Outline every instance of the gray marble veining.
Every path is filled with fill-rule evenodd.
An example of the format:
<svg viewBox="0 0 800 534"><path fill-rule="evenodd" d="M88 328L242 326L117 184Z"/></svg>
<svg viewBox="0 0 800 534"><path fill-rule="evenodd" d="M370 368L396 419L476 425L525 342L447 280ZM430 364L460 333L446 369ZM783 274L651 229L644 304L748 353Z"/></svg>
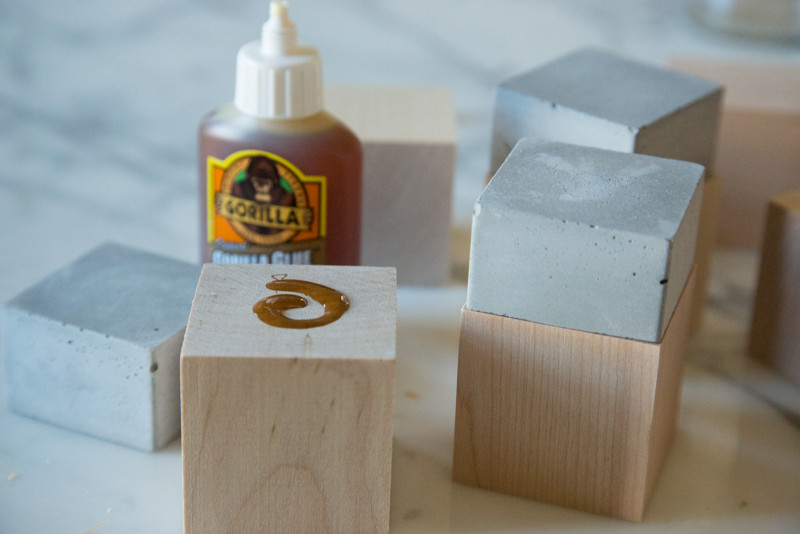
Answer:
<svg viewBox="0 0 800 534"><path fill-rule="evenodd" d="M201 114L232 99L236 50L257 36L267 13L267 0L222 1L135 2L78 0L69 4L43 0L35 2L4 2L0 7L0 154L0 219L2 223L0 301L5 299L104 240L112 239L186 260L196 260L198 235L194 130ZM453 88L458 113L459 145L453 221L457 227L468 229L472 204L483 186L487 169L493 90L500 80L586 45L605 47L635 58L662 64L671 54L686 53L778 58L791 58L796 49L789 45L752 43L719 37L694 24L680 2L638 1L543 0L528 2L430 1L292 0L292 16L298 26L301 41L317 46L322 54L326 83L445 85Z"/></svg>

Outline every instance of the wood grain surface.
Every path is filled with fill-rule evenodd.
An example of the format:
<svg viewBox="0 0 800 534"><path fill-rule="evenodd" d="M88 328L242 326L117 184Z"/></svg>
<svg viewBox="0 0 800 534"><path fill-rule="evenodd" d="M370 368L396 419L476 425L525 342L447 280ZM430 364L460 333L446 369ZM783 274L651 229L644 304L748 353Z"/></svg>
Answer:
<svg viewBox="0 0 800 534"><path fill-rule="evenodd" d="M453 474L456 482L591 512L640 522L674 435L695 277L692 273L661 344L656 344L571 330L463 309L459 356Z"/></svg>
<svg viewBox="0 0 800 534"><path fill-rule="evenodd" d="M342 267L206 266L200 282L181 357L182 431L185 533L373 533L388 532L395 374L394 344L396 296L393 270ZM351 306L339 320L324 326L299 330L271 327L252 317L253 302L270 291L260 289L276 268L290 277L345 290ZM230 353L231 346L243 349L241 357Z"/></svg>

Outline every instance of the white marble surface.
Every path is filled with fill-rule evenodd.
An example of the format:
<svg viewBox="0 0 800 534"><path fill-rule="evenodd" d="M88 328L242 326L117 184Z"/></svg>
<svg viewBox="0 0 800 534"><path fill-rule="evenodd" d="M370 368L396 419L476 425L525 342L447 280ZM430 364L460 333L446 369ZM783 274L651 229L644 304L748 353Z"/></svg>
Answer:
<svg viewBox="0 0 800 534"><path fill-rule="evenodd" d="M754 255L718 254L707 326L691 345L675 442L642 524L634 524L457 485L450 481L460 307L465 297L465 286L433 289L400 288L398 298L398 367L392 490L391 533L400 534L580 532L689 533L774 532L795 533L800 529L800 390L745 359L743 348L755 260ZM98 525L97 533L129 533L176 534L181 532L181 460L178 440L157 454L142 453L10 414L0 406L0 533L84 532Z"/></svg>
<svg viewBox="0 0 800 534"><path fill-rule="evenodd" d="M110 239L189 261L198 256L195 131L200 114L232 98L235 52L241 44L256 37L267 10L266 0L105 2L36 0L0 3L0 155L0 302L102 242ZM399 294L398 393L394 464L392 533L597 531L800 532L800 401L797 388L746 362L743 353L755 267L754 257L725 253L718 257L708 325L692 344L677 440L643 524L635 525L454 485L449 481L459 310L466 294L462 279L450 288L427 290L404 288ZM463 276L464 236L487 169L493 87L503 78L580 47L593 44L660 64L677 54L799 63L799 44L739 40L710 32L693 22L681 0L408 0L400 3L387 0L291 0L302 40L318 46L323 56L326 80L331 83L446 85L452 87L458 112L459 144L454 210L456 273ZM0 533L83 532L99 524L97 533L181 532L180 458L178 442L156 454L140 453L9 414L0 400Z"/></svg>

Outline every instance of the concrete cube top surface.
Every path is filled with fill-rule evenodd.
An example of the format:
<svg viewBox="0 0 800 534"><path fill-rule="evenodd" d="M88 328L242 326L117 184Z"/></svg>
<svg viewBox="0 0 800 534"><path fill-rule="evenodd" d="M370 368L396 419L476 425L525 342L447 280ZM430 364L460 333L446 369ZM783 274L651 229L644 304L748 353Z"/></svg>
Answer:
<svg viewBox="0 0 800 534"><path fill-rule="evenodd" d="M186 326L193 296L201 270L200 266L171 259L112 243L106 243L45 278L6 303L5 308L13 308L100 333L145 347L155 347Z"/></svg>
<svg viewBox="0 0 800 534"><path fill-rule="evenodd" d="M643 155L622 153L555 142L543 142L524 137L516 146L497 174L502 176L502 180L492 180L476 201L476 212L497 207L507 212L514 211L539 217L563 220L588 225L594 228L604 228L667 239L674 237L697 187L704 174L704 168L698 164ZM687 176L696 178L688 181Z"/></svg>
<svg viewBox="0 0 800 534"><path fill-rule="evenodd" d="M722 89L721 85L705 79L634 61L598 49L583 49L537 68L507 79L499 85L500 89L505 89L598 117L636 129L646 126L690 104Z"/></svg>

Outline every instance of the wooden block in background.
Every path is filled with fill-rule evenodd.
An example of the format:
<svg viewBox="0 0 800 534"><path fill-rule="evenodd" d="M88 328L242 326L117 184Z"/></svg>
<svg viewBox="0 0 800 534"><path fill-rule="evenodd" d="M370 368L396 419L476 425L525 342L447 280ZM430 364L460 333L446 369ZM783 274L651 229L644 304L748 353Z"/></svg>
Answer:
<svg viewBox="0 0 800 534"><path fill-rule="evenodd" d="M2 351L4 356L8 406L14 412L144 451L151 451L163 447L177 437L180 429L179 390L179 353L201 267L112 243L105 243L29 288L5 304L2 310Z"/></svg>
<svg viewBox="0 0 800 534"><path fill-rule="evenodd" d="M752 325L749 350L751 355L793 382L800 384L800 189L773 198L769 205L761 259L761 264Z"/></svg>
<svg viewBox="0 0 800 534"><path fill-rule="evenodd" d="M475 202L466 307L471 310L572 329L653 342L661 341L693 266L703 194L704 168L694 163L525 138L520 141Z"/></svg>
<svg viewBox="0 0 800 534"><path fill-rule="evenodd" d="M691 275L662 342L650 343L577 331L463 309L460 341L454 451L453 477L456 482L590 512L640 522L668 452L676 425L695 274Z"/></svg>
<svg viewBox="0 0 800 534"><path fill-rule="evenodd" d="M455 111L450 91L444 88L426 87L333 86L325 88L326 108L352 128L361 140L364 152L363 171L361 265L396 266L399 285L435 285L448 283L450 270L450 238L452 191L455 163L456 129Z"/></svg>
<svg viewBox="0 0 800 534"><path fill-rule="evenodd" d="M188 325L181 357L182 426L185 534L218 532L343 533L388 532L392 441L392 416L395 374L396 283L393 268L205 264L201 276ZM316 328L280 328L264 324L252 309L263 298L280 293L294 293L291 288L268 289L265 285L284 278L319 283L347 296L350 306L338 320ZM308 319L322 315L322 306L310 298L308 308L285 312L294 319Z"/></svg>
<svg viewBox="0 0 800 534"><path fill-rule="evenodd" d="M736 62L724 62L691 58L676 58L671 61L672 67L683 72L700 75L718 81L725 86L725 97L720 125L715 170L723 179L717 240L723 246L757 249L761 244L769 199L777 195L800 187L800 151L797 146L800 135L800 65L771 65Z"/></svg>

